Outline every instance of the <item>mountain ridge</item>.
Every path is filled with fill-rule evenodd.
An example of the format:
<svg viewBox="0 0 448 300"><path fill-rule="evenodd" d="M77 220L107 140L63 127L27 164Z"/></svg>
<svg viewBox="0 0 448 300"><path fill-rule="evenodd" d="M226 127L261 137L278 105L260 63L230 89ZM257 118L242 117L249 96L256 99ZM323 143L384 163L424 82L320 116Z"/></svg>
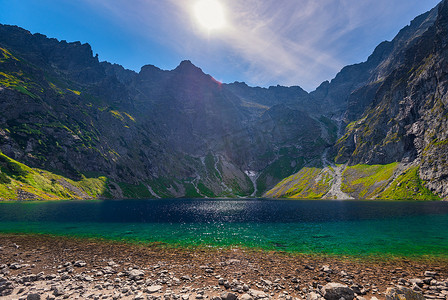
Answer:
<svg viewBox="0 0 448 300"><path fill-rule="evenodd" d="M5 156L35 168L56 172L76 181L87 177L104 178L104 195L115 198L164 197L213 197L284 196L269 191L285 178L308 168L324 169L331 167L332 161L347 164L346 170L364 164L415 163L423 186L442 197L448 196L448 191L443 188L447 171L443 168L435 170L434 163L425 158L424 153L435 152L442 162L444 156L443 129L434 122L428 125L414 125L409 117L397 119L394 126L387 125L405 89L386 101L384 95L395 91L397 78L414 83L402 69L411 64L413 77L423 75L432 78L437 75L435 55L428 64L426 53L432 52L443 59L444 42L443 38L447 1L443 1L436 8L416 18L391 41L380 43L365 62L345 67L330 81L326 81L309 94L298 86L249 87L246 83L220 83L189 61L182 61L174 70L164 70L152 65L144 65L138 73L118 65L99 61L88 44L62 42L9 25L0 25L0 96L2 100L0 118L0 149ZM416 151L415 139L406 138L411 127L416 136L425 140L423 149ZM426 126L437 132L437 141L433 142L422 133L415 133ZM437 103L428 103L418 115L435 108ZM408 108L421 102L420 98L409 102ZM442 46L430 48L429 39ZM378 123L378 119L387 119L386 125ZM385 116L381 114L373 113L380 107ZM418 86L412 85L409 90L418 90ZM443 106L435 117L444 113ZM408 180L415 181L415 177L405 176ZM381 150L386 159L381 160ZM7 172L6 165L0 171Z"/></svg>

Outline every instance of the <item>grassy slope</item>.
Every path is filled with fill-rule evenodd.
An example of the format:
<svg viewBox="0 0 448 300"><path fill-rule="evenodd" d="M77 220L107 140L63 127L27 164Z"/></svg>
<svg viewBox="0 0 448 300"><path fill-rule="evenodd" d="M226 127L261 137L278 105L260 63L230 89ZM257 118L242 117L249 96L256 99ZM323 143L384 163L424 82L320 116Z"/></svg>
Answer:
<svg viewBox="0 0 448 300"><path fill-rule="evenodd" d="M342 191L357 199L391 199L440 200L440 198L425 187L425 183L419 178L419 167L414 166L404 170L400 171L398 162L386 165L358 165L347 167L342 174ZM329 169L307 168L303 168L301 171L283 180L275 187L266 193L264 196L274 198L292 198L321 199L329 190L333 181L332 173Z"/></svg>
<svg viewBox="0 0 448 300"><path fill-rule="evenodd" d="M331 182L333 178L329 172L318 168L303 168L301 171L283 180L275 187L264 195L265 197L274 198L291 198L298 199L302 198L311 199L318 199L323 197L329 190L331 186Z"/></svg>
<svg viewBox="0 0 448 300"><path fill-rule="evenodd" d="M31 168L12 159L0 152L0 200L23 200L36 199L47 200L70 199L79 199L100 198L106 192L107 182L107 178L103 177L93 178L84 178L79 181L74 181L44 170L36 169Z"/></svg>

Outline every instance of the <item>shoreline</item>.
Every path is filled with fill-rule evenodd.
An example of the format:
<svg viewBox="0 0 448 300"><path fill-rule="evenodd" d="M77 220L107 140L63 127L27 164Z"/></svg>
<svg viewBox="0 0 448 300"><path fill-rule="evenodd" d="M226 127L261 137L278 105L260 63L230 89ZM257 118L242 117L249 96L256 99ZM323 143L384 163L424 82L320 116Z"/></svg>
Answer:
<svg viewBox="0 0 448 300"><path fill-rule="evenodd" d="M430 265L433 263L438 264L444 264L448 265L448 252L446 256L438 255L430 255L430 254L410 256L385 253L371 253L367 255L343 254L324 252L299 252L284 250L272 249L242 245L223 245L219 246L215 245L199 244L193 245L160 241L147 241L136 239L117 239L95 236L85 236L79 235L27 232L0 232L0 242L3 236L19 236L40 239L53 239L66 240L71 242L76 241L80 243L90 242L100 244L123 245L139 247L154 248L163 251L175 251L206 252L215 253L238 250L248 253L261 253L312 258L316 259L329 259L353 261L361 263L372 263L383 262L394 263L407 262L420 263Z"/></svg>
<svg viewBox="0 0 448 300"><path fill-rule="evenodd" d="M387 289L399 285L413 287L411 280L417 278L423 282L428 274L434 274L434 281L445 283L446 290L441 288L432 288L430 280L418 287L427 299L448 299L448 260L439 260L435 258L416 260L405 258L379 259L359 259L345 256L296 254L263 250L239 248L222 249L214 248L184 248L158 244L142 244L87 238L74 238L34 234L0 234L0 282L7 282L11 288L0 290L5 299L26 299L27 294L38 293L45 299L49 296L58 299L83 299L87 298L122 299L154 299L159 296L166 299L213 299L225 292L234 294L240 298L247 295L253 299L271 298L288 300L306 298L312 293L318 294L327 283L341 283L356 291L359 297L366 299L376 298L383 299Z"/></svg>

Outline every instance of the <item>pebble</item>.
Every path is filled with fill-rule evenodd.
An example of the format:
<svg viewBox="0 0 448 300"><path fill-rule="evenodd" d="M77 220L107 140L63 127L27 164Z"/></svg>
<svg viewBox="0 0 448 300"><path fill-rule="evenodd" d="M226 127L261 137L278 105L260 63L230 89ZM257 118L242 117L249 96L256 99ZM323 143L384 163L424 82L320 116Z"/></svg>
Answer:
<svg viewBox="0 0 448 300"><path fill-rule="evenodd" d="M372 277L366 278L363 270L345 269L332 261L332 266L319 264L318 271L313 267L304 263L305 269L295 266L286 273L281 270L266 270L259 266L247 265L245 260L230 260L226 258L222 260L223 264L217 263L204 264L201 268L188 274L182 274L176 268L165 263L156 261L149 266L136 265L126 260L117 262L110 260L97 261L83 260L68 262L59 261L53 266L49 266L33 273L32 260L26 260L19 256L13 256L13 263L0 265L0 297L10 296L14 299L26 300L55 299L110 299L159 300L267 300L275 299L286 300L306 299L311 300L338 300L342 298L346 300L379 300L374 296L393 300L392 292L384 293L384 282L376 285ZM394 286L395 291L407 291L419 299L448 299L448 279L443 272L428 271L416 273L396 268L393 279L387 281L401 286ZM249 280L247 274L255 269L259 277Z"/></svg>

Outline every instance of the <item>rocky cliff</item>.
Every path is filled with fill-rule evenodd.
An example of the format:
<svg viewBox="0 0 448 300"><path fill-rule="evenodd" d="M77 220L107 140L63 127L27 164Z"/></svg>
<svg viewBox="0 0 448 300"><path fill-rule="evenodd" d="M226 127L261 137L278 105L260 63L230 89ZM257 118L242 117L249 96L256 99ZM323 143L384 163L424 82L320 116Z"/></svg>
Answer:
<svg viewBox="0 0 448 300"><path fill-rule="evenodd" d="M95 197L135 198L146 197L246 197L250 196L332 198L350 197L363 198L435 198L448 196L447 137L447 69L448 1L443 1L439 6L415 19L391 41L381 43L366 62L346 67L330 82L325 82L309 94L299 87L284 87L254 88L242 83L222 84L189 61L184 61L174 70L163 70L151 65L143 66L138 73L107 62L99 62L88 44L61 42L14 26L0 25L0 149L6 159L24 164L30 174L41 170L62 176L76 185L87 179L104 185L93 193ZM4 179L3 187L12 191L6 198L21 198L20 182L41 188L8 169L8 162L0 165Z"/></svg>
<svg viewBox="0 0 448 300"><path fill-rule="evenodd" d="M361 194L354 189L345 189L349 196L364 198L388 198L388 189L393 188L397 190L402 186L395 179L406 178L410 192L397 191L393 197L399 194L406 198L413 198L428 194L420 188L428 188L430 192L444 198L448 197L447 180L448 171L446 162L447 156L446 128L447 104L447 46L446 39L448 27L448 1L442 1L438 6L429 12L418 17L400 32L393 41L381 43L365 63L344 68L331 83L326 84L324 100L336 105L342 113L346 125L343 136L337 142L334 148L336 152L335 162L362 169L360 164L382 166L397 163L411 167L412 173L406 167L392 177L392 173L385 177L387 184L372 194ZM278 187L267 195L287 196ZM356 178L361 184L363 176L362 172ZM351 181L342 176L342 182ZM378 181L372 181L370 185L378 184ZM333 186L333 180L328 185ZM324 88L320 87L315 93Z"/></svg>
<svg viewBox="0 0 448 300"><path fill-rule="evenodd" d="M299 170L306 164L319 164L321 152L335 141L334 124L330 119L312 113L306 103L309 95L299 87L251 88L243 84L221 84L188 61L184 61L174 70L166 71L150 65L145 66L137 73L106 62L99 62L88 44L70 43L59 41L12 26L2 25L0 29L0 150L7 156L31 167L56 172L73 180L107 177L106 197L227 197L259 195L285 177Z"/></svg>

